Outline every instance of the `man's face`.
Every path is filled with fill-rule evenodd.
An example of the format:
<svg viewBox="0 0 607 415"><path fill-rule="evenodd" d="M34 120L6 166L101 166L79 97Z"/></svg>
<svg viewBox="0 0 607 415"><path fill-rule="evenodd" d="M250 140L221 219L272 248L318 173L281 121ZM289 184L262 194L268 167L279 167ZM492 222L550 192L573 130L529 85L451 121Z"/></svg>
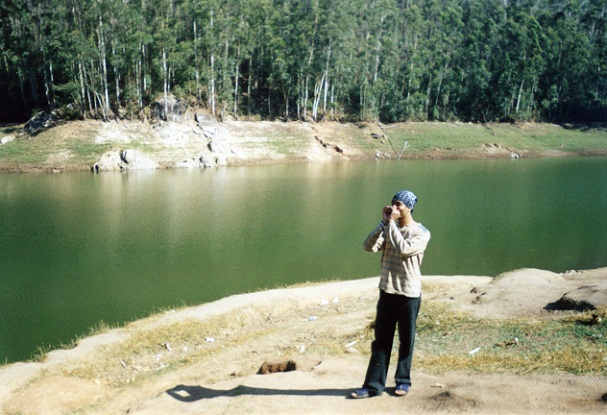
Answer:
<svg viewBox="0 0 607 415"><path fill-rule="evenodd" d="M400 217L404 217L406 213L407 213L411 210L402 202L397 200L393 200L392 202L392 206L397 209L400 213Z"/></svg>

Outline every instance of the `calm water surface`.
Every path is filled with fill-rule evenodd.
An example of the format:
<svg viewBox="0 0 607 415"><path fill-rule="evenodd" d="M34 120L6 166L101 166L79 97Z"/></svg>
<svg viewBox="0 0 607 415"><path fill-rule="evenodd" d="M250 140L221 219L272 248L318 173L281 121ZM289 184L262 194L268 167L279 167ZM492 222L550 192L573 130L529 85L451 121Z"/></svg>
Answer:
<svg viewBox="0 0 607 415"><path fill-rule="evenodd" d="M162 308L203 303L237 293L307 281L365 278L379 274L379 256L363 252L362 241L379 220L381 208L402 188L412 189L419 197L414 217L433 232L422 271L428 275L494 275L517 268L534 267L558 272L607 266L607 158L569 158L559 159L480 161L418 161L235 167L206 170L181 170L93 174L26 175L0 174L0 362L28 359L38 348L55 347L85 333L98 323L116 324L146 316Z"/></svg>

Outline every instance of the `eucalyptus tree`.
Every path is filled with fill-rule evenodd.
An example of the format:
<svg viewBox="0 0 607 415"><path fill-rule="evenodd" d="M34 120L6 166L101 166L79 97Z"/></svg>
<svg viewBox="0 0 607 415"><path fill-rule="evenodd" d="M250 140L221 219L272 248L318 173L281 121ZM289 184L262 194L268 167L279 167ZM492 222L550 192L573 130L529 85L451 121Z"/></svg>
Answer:
<svg viewBox="0 0 607 415"><path fill-rule="evenodd" d="M358 40L356 53L358 62L359 72L355 78L358 90L358 108L360 120L371 119L377 119L378 115L381 92L384 81L380 73L385 55L389 53L385 48L384 42L385 38L390 36L390 32L395 29L394 18L396 13L395 0L374 0L362 3L357 11L357 18L359 30Z"/></svg>
<svg viewBox="0 0 607 415"><path fill-rule="evenodd" d="M462 19L462 9L459 5L457 0L437 1L439 0L426 0L423 10L427 31L424 50L426 58L426 99L424 108L427 119L441 119L449 103L452 92L450 81L454 74L453 68L456 57L461 49L463 24Z"/></svg>
<svg viewBox="0 0 607 415"><path fill-rule="evenodd" d="M9 109L2 107L0 117L12 117L21 112L26 116L36 109L60 109L71 116L108 118L146 116L151 104L161 96L166 106L173 95L209 109L214 117L221 118L228 114L268 117L397 121L461 119L483 121L506 119L597 120L607 117L607 2L590 0L370 0L5 0L0 5L0 92L17 102Z"/></svg>
<svg viewBox="0 0 607 415"><path fill-rule="evenodd" d="M496 56L499 38L499 23L505 14L502 0L491 0L487 1L471 0L462 3L462 40L460 53L456 57L456 75L454 79L456 91L453 101L453 112L463 119L477 121L486 121L491 118L490 103L492 70L497 66L498 60Z"/></svg>
<svg viewBox="0 0 607 415"><path fill-rule="evenodd" d="M412 0L402 5L399 13L402 17L399 33L401 39L401 45L399 49L400 59L400 93L402 97L402 108L397 115L401 119L415 119L413 120L425 119L426 114L424 108L425 95L422 89L423 78L426 71L424 53L424 44L426 29L426 24L419 3L423 2Z"/></svg>
<svg viewBox="0 0 607 415"><path fill-rule="evenodd" d="M352 82L358 70L358 65L356 59L356 47L358 22L353 18L358 7L357 2L345 0L324 0L319 3L320 10L318 27L317 56L316 70L321 72L324 83L324 87L315 98L316 108L318 116L319 104L322 98L321 114L323 118L327 117L334 118L341 114L349 112L345 109L351 108L350 95Z"/></svg>
<svg viewBox="0 0 607 415"><path fill-rule="evenodd" d="M577 1L573 0L564 5L559 2L551 4L552 9L550 13L543 16L543 20L548 28L546 32L549 43L547 54L548 61L546 70L543 75L543 91L541 99L541 107L546 113L547 119L561 119L575 116L579 109L588 107L586 95L588 72L592 58L590 41L586 33L580 28L581 13Z"/></svg>
<svg viewBox="0 0 607 415"><path fill-rule="evenodd" d="M52 61L49 55L48 44L49 25L53 24L45 16L51 12L51 5L39 0L18 1L14 0L3 2L3 30L4 46L8 50L4 52L5 64L7 74L12 72L17 77L21 98L26 106L32 107L49 106L53 105L52 79ZM40 90L40 78L43 78L44 94Z"/></svg>

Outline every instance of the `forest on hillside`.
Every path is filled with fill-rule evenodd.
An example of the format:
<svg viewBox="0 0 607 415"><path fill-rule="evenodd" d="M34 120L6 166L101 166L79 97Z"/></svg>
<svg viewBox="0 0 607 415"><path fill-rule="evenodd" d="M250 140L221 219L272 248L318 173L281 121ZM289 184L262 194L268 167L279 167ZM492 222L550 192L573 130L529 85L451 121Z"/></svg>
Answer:
<svg viewBox="0 0 607 415"><path fill-rule="evenodd" d="M0 121L23 121L39 110L55 110L64 117L109 119L149 117L154 108L165 118L170 104L204 109L216 118L345 120L394 122L414 120L456 120L482 122L524 120L559 122L607 121L607 0L3 0L0 6Z"/></svg>

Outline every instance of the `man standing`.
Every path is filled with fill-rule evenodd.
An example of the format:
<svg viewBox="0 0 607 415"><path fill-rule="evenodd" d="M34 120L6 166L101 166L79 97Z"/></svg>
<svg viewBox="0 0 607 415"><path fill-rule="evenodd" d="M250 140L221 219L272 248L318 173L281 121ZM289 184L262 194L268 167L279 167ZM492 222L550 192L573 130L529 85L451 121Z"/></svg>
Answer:
<svg viewBox="0 0 607 415"><path fill-rule="evenodd" d="M421 224L413 220L412 213L418 198L410 191L402 190L395 194L390 205L385 207L382 212L383 219L364 241L364 250L371 252L382 251L381 270L375 327L375 340L370 348L372 352L363 387L351 394L351 398L366 398L382 394L385 388L387 375L395 332L397 326L400 343L395 378L396 386L394 394L402 397L409 392L411 385L410 375L416 328L416 320L421 304L421 266L425 250L430 239L430 232Z"/></svg>

